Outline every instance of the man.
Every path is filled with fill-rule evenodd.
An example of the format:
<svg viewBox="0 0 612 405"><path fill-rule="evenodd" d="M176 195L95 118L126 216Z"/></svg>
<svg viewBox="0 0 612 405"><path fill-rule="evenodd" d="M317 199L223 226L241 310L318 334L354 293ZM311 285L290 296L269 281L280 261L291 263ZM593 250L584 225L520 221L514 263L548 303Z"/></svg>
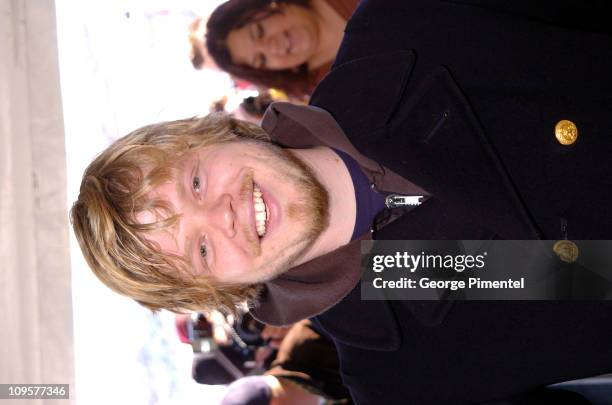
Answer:
<svg viewBox="0 0 612 405"><path fill-rule="evenodd" d="M612 151L612 122L607 118L612 101L612 43L605 26L605 8L590 13L562 2L542 13L525 5L438 2L364 1L350 21L335 66L313 95L311 108L274 104L262 124L275 141L288 147L280 150L250 141L199 147L198 136L230 132L223 142L254 132L259 139L264 135L237 122L185 121L139 130L104 153L86 172L79 199L73 210L73 222L88 261L102 281L152 308L192 309L207 305L231 306L242 299L254 300L260 294L254 314L267 323L286 324L308 317L334 339L341 361L343 379L356 403L474 403L510 397L553 383L612 371L612 306L602 302L478 302L360 301L360 239L610 239L612 214L606 207L612 198L612 174L606 162ZM391 193L413 197L422 203L417 207L385 207L385 197ZM176 138L187 139L181 148L164 146Z"/></svg>

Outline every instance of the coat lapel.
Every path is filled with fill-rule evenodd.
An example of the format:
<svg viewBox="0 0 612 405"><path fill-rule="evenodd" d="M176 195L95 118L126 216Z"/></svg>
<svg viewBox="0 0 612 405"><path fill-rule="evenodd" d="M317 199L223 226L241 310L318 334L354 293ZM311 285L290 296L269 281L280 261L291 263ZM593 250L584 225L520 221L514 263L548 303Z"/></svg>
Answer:
<svg viewBox="0 0 612 405"><path fill-rule="evenodd" d="M454 214L467 222L476 224L505 239L539 239L541 234L516 189L499 154L493 147L465 97L447 69L441 65L425 73L415 69L415 55L410 50L358 59L338 65L320 84L312 98L311 103L330 112L358 150L368 158L381 164L425 190L446 207L452 207ZM449 238L447 234L438 238Z"/></svg>

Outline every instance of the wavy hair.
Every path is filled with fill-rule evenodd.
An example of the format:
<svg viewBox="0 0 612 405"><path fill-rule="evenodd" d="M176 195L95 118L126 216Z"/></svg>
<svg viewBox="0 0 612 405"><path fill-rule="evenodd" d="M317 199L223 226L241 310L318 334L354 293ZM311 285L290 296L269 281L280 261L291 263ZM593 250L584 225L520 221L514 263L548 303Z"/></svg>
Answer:
<svg viewBox="0 0 612 405"><path fill-rule="evenodd" d="M171 226L177 221L178 214L172 213L165 201L146 198L152 190L173 178L179 158L195 148L242 139L270 140L268 135L258 126L218 113L206 117L180 120L149 125L136 130L112 144L89 165L83 176L79 195L70 212L71 222L81 249L88 264L98 278L111 289L138 302L151 310L167 309L175 312L200 311L215 308L232 314L240 303L253 302L261 286L253 285L232 285L219 283L204 275L193 275L184 257L162 253L157 245L145 237L146 232ZM145 211L161 213L153 223L141 224L136 221L137 214Z"/></svg>

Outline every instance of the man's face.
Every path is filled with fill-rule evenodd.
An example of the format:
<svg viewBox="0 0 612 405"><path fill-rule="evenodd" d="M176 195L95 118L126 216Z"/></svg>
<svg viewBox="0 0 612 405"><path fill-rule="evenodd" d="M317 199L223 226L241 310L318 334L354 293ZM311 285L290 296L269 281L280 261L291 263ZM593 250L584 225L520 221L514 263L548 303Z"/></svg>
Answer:
<svg viewBox="0 0 612 405"><path fill-rule="evenodd" d="M324 229L327 222L327 194L307 168L296 161L287 151L266 142L238 141L199 148L189 153L178 161L176 174L173 179L153 190L148 198L166 200L174 213L181 214L178 222L172 227L151 232L147 235L148 239L158 244L161 251L182 256L189 262L194 273L208 275L220 282L240 284L251 284L271 279L290 268L307 250ZM152 212L138 214L137 220L143 224L157 220Z"/></svg>

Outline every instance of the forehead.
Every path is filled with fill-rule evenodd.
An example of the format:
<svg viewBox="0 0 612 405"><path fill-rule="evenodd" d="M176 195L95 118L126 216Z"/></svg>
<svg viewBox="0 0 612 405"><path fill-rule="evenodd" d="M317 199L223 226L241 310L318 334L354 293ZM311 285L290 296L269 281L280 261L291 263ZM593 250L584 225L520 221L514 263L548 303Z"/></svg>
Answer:
<svg viewBox="0 0 612 405"><path fill-rule="evenodd" d="M177 226L173 224L172 226L164 227L144 232L144 238L157 244L161 252L174 254L178 255L182 254L179 249L177 238L175 234ZM157 216L149 211L137 214L137 221L141 223L154 223L158 220Z"/></svg>
<svg viewBox="0 0 612 405"><path fill-rule="evenodd" d="M149 225L151 229L142 231L141 236L158 247L159 253L165 253L183 256L177 238L180 227L181 216L180 192L177 184L176 175L172 177L148 193L145 198L151 203L147 209L135 213L135 220L138 224L145 225ZM176 215L176 220L170 220ZM159 202L163 205L158 206ZM163 222L171 219L166 223Z"/></svg>
<svg viewBox="0 0 612 405"><path fill-rule="evenodd" d="M176 213L177 203L177 198L179 194L179 190L177 184L188 161L194 155L189 151L174 157L170 162L158 162L152 165L145 165L141 168L143 176L142 181L137 191L142 197L138 197L138 201L134 201L134 218L137 223L142 224L154 224L167 219Z"/></svg>

